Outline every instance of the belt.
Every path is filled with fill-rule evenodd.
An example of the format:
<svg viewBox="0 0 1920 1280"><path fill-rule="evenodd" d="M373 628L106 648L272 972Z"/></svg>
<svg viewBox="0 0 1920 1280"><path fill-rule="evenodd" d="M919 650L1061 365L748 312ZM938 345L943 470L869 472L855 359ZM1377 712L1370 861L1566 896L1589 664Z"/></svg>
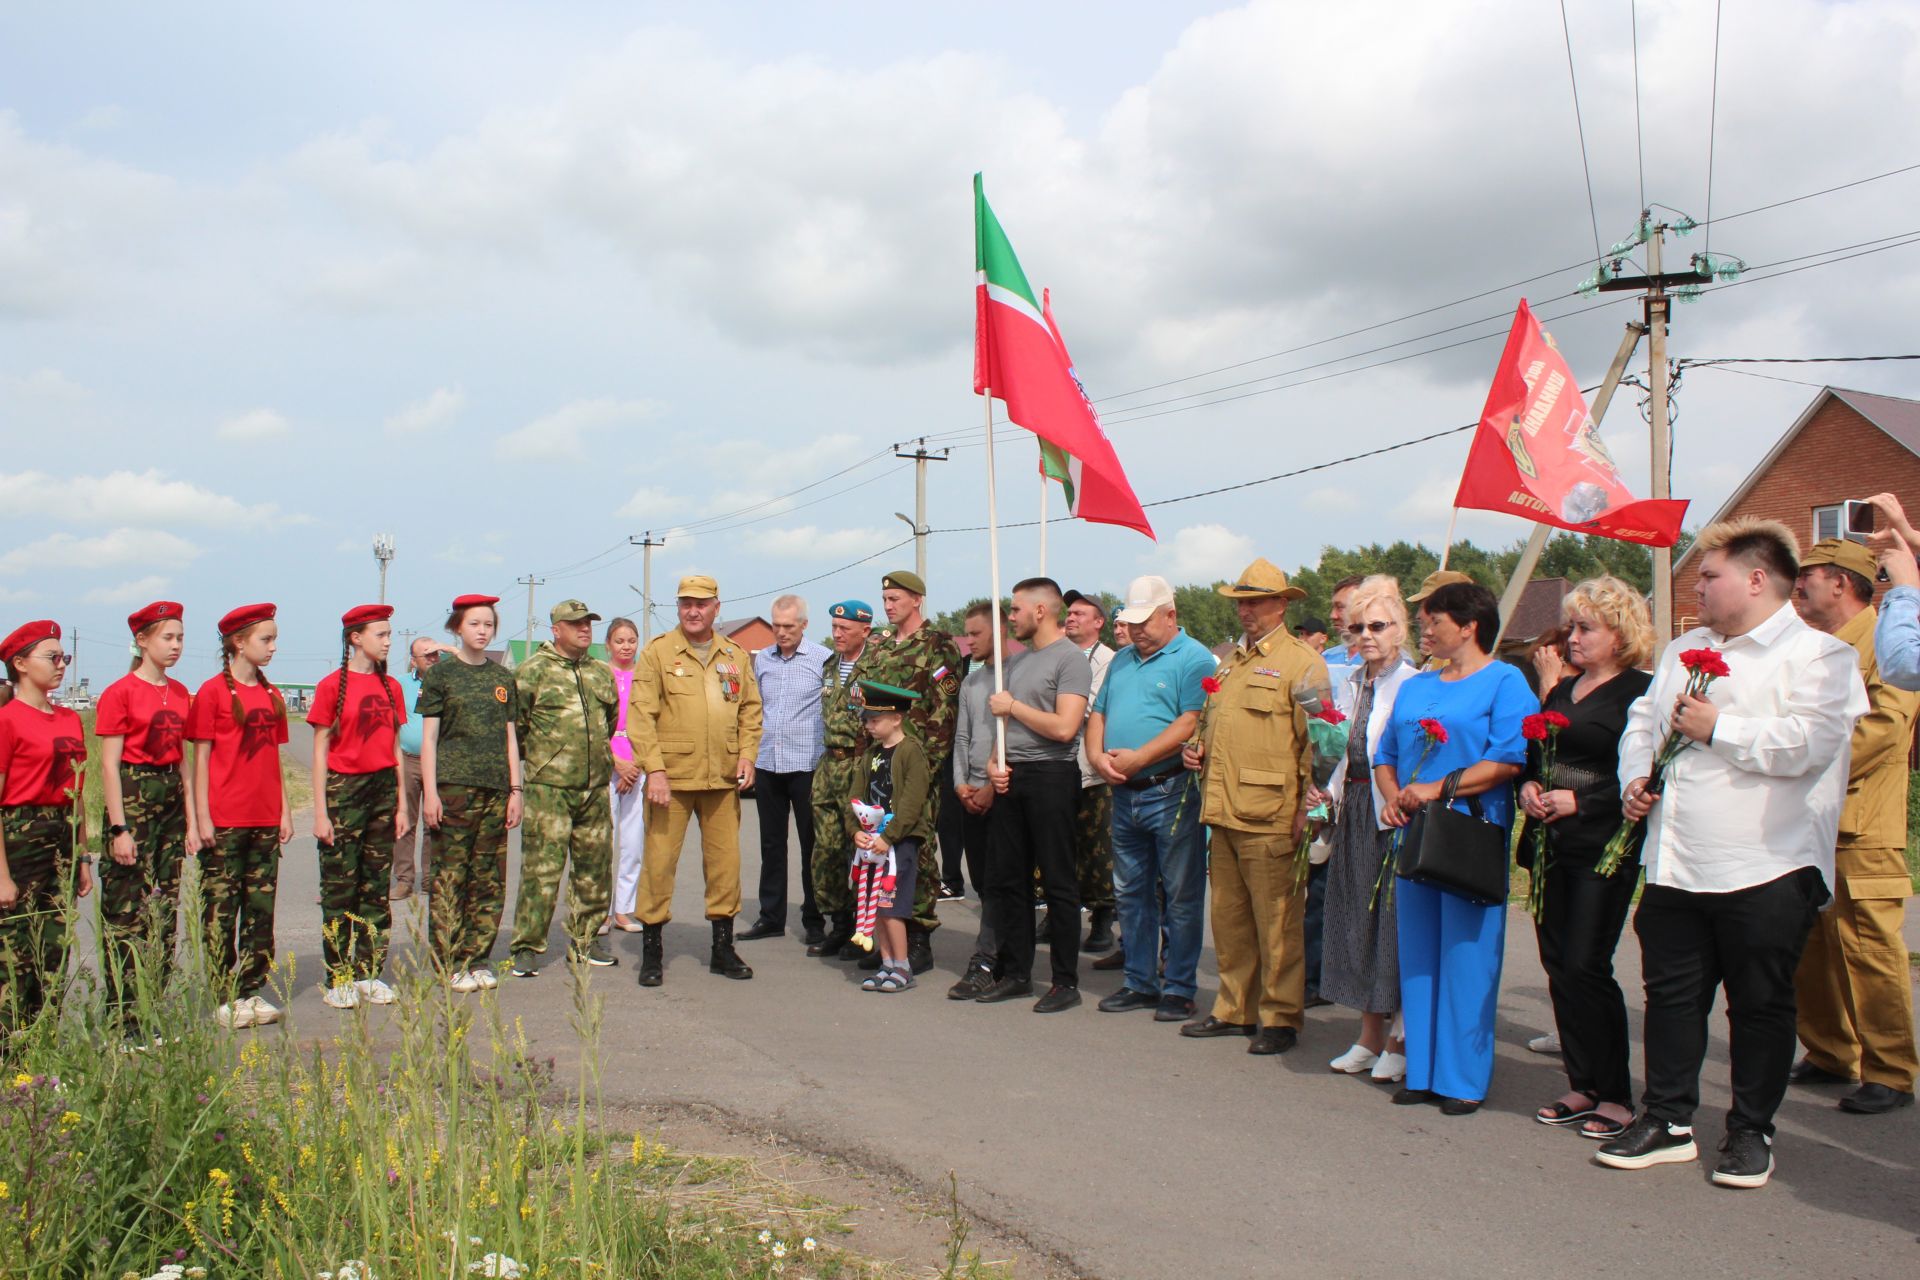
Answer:
<svg viewBox="0 0 1920 1280"><path fill-rule="evenodd" d="M1165 770L1151 775L1142 775L1131 778L1118 785L1128 790L1139 791L1159 784L1174 777L1179 772L1178 768Z"/></svg>
<svg viewBox="0 0 1920 1280"><path fill-rule="evenodd" d="M178 764L161 765L123 762L121 767L130 773L138 775L148 775L171 774L178 772Z"/></svg>

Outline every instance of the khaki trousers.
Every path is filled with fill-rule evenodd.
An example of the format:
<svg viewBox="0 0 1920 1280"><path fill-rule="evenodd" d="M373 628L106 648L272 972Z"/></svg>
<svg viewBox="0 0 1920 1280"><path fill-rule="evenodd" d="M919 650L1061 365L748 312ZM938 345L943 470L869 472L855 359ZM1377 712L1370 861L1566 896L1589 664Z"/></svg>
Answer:
<svg viewBox="0 0 1920 1280"><path fill-rule="evenodd" d="M1916 1058L1911 979L1902 928L1906 898L1912 893L1903 850L1842 847L1837 851L1834 902L1814 923L1796 977L1797 1031L1811 1061L1822 1068L1902 1091L1913 1092L1920 1063Z"/></svg>
<svg viewBox="0 0 1920 1280"><path fill-rule="evenodd" d="M739 840L740 795L736 789L672 790L667 806L647 804L644 851L637 915L642 924L657 925L670 920L676 869L690 821L698 820L705 880L705 907L708 920L732 919L739 912L741 858Z"/></svg>
<svg viewBox="0 0 1920 1280"><path fill-rule="evenodd" d="M1304 920L1305 886L1296 887L1293 862L1296 845L1284 832L1290 827L1290 815L1279 833L1255 833L1213 827L1210 850L1212 928L1220 981L1212 1015L1226 1023L1302 1028L1305 996Z"/></svg>

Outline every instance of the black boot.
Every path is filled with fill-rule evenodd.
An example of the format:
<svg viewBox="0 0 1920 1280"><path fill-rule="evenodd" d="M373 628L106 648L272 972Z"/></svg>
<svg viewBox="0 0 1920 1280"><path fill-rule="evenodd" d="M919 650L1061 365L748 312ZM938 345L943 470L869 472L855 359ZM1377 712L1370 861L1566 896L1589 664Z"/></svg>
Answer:
<svg viewBox="0 0 1920 1280"><path fill-rule="evenodd" d="M853 919L851 914L846 912L831 912L829 916L829 924L825 936L817 943L807 945L806 954L810 956L838 959L841 951L850 942L853 931Z"/></svg>
<svg viewBox="0 0 1920 1280"><path fill-rule="evenodd" d="M643 924L642 958L638 974L638 985L645 987L659 987L663 981L662 924Z"/></svg>
<svg viewBox="0 0 1920 1280"><path fill-rule="evenodd" d="M934 963L929 930L910 921L907 926L908 949L907 954L912 973L917 975L928 972L933 968Z"/></svg>
<svg viewBox="0 0 1920 1280"><path fill-rule="evenodd" d="M1084 953L1099 954L1112 950L1114 943L1113 925L1116 911L1111 907L1097 907L1092 910L1088 934L1082 946Z"/></svg>
<svg viewBox="0 0 1920 1280"><path fill-rule="evenodd" d="M751 968L742 962L734 948L734 933L733 922L731 918L712 920L712 948L710 960L710 971L732 979L743 980L753 977Z"/></svg>

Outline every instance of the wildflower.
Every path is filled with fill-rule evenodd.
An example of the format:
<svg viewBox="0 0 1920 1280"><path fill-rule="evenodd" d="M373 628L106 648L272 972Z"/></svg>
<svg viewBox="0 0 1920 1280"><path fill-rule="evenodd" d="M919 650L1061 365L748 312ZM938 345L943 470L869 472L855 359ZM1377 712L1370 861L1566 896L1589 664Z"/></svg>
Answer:
<svg viewBox="0 0 1920 1280"><path fill-rule="evenodd" d="M528 1274L527 1269L524 1265L504 1254L489 1252L479 1261L468 1265L467 1272L487 1277L493 1277L499 1280L520 1280Z"/></svg>
<svg viewBox="0 0 1920 1280"><path fill-rule="evenodd" d="M787 1254L788 1250L783 1242L776 1241L773 1245L771 1250L772 1256L776 1259L784 1258Z"/></svg>
<svg viewBox="0 0 1920 1280"><path fill-rule="evenodd" d="M226 1184L230 1182L230 1177L225 1171L217 1167L215 1167L209 1170L208 1177L209 1181L219 1184Z"/></svg>
<svg viewBox="0 0 1920 1280"><path fill-rule="evenodd" d="M801 1246L803 1250L810 1253L816 1251L818 1247L818 1243L813 1237L809 1236L804 1239Z"/></svg>
<svg viewBox="0 0 1920 1280"><path fill-rule="evenodd" d="M34 1082L32 1075L24 1072L16 1074L13 1080L13 1085L15 1088L22 1089L30 1088Z"/></svg>
<svg viewBox="0 0 1920 1280"><path fill-rule="evenodd" d="M0 1180L0 1202L7 1201L10 1197L10 1188L8 1183L4 1180Z"/></svg>
<svg viewBox="0 0 1920 1280"><path fill-rule="evenodd" d="M763 1229L759 1233L757 1238L758 1242L764 1245L770 1242L771 1238L771 1231Z"/></svg>
<svg viewBox="0 0 1920 1280"><path fill-rule="evenodd" d="M63 1131L68 1130L81 1122L82 1118L80 1114L74 1111L69 1110L64 1112L60 1118L60 1126Z"/></svg>

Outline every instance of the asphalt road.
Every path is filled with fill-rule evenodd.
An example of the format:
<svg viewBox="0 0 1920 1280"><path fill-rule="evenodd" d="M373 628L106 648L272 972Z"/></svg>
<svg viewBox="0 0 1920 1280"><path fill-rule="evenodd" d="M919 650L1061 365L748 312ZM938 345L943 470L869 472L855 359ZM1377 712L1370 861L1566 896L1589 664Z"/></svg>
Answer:
<svg viewBox="0 0 1920 1280"><path fill-rule="evenodd" d="M1778 1171L1768 1189L1736 1193L1711 1186L1703 1164L1624 1174L1591 1164L1591 1142L1532 1122L1532 1111L1564 1088L1557 1061L1525 1051L1524 1041L1552 1025L1528 920L1510 915L1496 1073L1488 1104L1472 1118L1388 1105L1387 1090L1328 1071L1327 1062L1350 1044L1357 1019L1338 1008L1313 1011L1298 1049L1277 1059L1249 1057L1242 1041L1188 1041L1144 1013L1105 1015L1092 1008L1118 976L1083 972L1088 1004L1062 1015L1034 1016L1023 1003L983 1006L947 1002L943 989L962 969L977 920L976 901L942 905L936 971L904 996L859 993L851 966L806 959L796 932L741 946L757 976L742 984L708 974L697 846L682 857L664 987L636 987L637 938L613 934L623 965L591 976L606 999L602 1075L609 1102L721 1112L735 1121L935 1187L954 1171L966 1207L1092 1277L1729 1274L1911 1277L1920 1273L1920 1111L1866 1119L1837 1111L1837 1090L1793 1089L1779 1118ZM281 881L278 945L315 975L319 940L314 844L304 833L286 850ZM546 1053L574 1057L566 977L557 967L530 981L504 980L497 997ZM1725 1024L1717 1015L1699 1123L1704 1152L1718 1146L1727 1099ZM743 820L743 883L756 883L758 839L750 803ZM1637 948L1629 935L1619 954L1622 981L1637 1005ZM308 1029L332 1018L313 986L296 1002ZM1210 949L1202 965L1203 1003L1215 974Z"/></svg>

